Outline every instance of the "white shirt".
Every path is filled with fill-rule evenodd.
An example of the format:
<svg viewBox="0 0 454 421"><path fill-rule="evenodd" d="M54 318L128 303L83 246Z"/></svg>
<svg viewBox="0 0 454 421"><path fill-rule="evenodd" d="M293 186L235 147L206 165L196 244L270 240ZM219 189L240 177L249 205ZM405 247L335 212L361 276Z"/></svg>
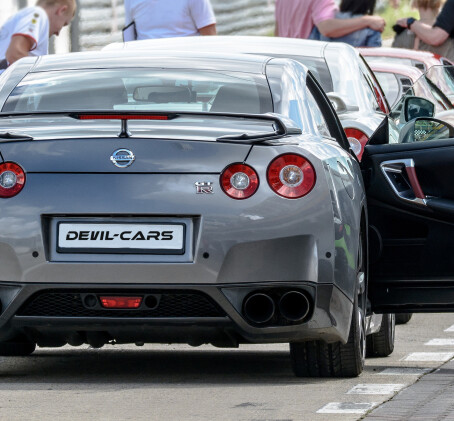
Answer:
<svg viewBox="0 0 454 421"><path fill-rule="evenodd" d="M134 21L138 40L144 39L189 36L199 35L198 29L217 23L216 22L213 10L209 0L125 0L124 4L125 8L125 26ZM132 31L128 31L125 35L125 41L129 41L133 40Z"/></svg>
<svg viewBox="0 0 454 421"><path fill-rule="evenodd" d="M5 55L11 40L14 35L21 35L30 38L34 43L29 55L38 56L48 54L49 34L49 21L48 16L43 8L38 6L26 8L21 10L6 21L0 29L0 60L5 59Z"/></svg>

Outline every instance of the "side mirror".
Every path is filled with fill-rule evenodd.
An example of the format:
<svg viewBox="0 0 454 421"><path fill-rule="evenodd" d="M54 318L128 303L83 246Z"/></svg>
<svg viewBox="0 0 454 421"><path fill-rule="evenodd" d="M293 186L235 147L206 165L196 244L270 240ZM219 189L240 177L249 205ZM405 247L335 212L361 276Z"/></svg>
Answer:
<svg viewBox="0 0 454 421"><path fill-rule="evenodd" d="M399 138L399 143L408 143L424 141L430 141L454 138L454 127L443 121L435 119L423 118L417 118L406 124L401 130Z"/></svg>
<svg viewBox="0 0 454 421"><path fill-rule="evenodd" d="M419 97L415 96L407 96L404 100L401 117L401 122L408 122L416 118L422 117L426 117L430 118L435 115L435 105L430 101L424 98Z"/></svg>
<svg viewBox="0 0 454 421"><path fill-rule="evenodd" d="M359 107L355 106L351 106L347 105L345 101L342 98L342 97L335 93L331 92L330 91L327 95L327 96L333 106L333 107L337 114L340 114L349 111L359 111Z"/></svg>

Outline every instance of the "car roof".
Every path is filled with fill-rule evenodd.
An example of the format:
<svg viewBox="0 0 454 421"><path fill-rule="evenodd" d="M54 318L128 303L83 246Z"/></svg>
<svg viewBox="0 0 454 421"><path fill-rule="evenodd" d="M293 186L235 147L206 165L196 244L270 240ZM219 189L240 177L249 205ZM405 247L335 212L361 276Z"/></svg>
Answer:
<svg viewBox="0 0 454 421"><path fill-rule="evenodd" d="M185 51L150 51L145 55L136 50L124 51L120 54L116 51L98 51L49 55L39 57L31 72L39 72L55 70L116 68L125 67L138 67L188 69L202 69L264 74L266 63L273 58L259 55L250 55L218 53L191 52Z"/></svg>
<svg viewBox="0 0 454 421"><path fill-rule="evenodd" d="M398 74L405 76L411 79L414 83L423 73L420 69L416 68L416 67L403 64L389 63L377 61L368 63L370 68L374 71Z"/></svg>
<svg viewBox="0 0 454 421"><path fill-rule="evenodd" d="M434 53L428 51L424 51L407 49L400 48L380 47L374 48L358 48L359 52L364 56L378 56L411 59L423 62L429 67L433 65L441 65L440 58L442 57Z"/></svg>
<svg viewBox="0 0 454 421"><path fill-rule="evenodd" d="M137 50L146 50L150 51L162 49L175 48L186 50L193 48L222 48L222 51L231 52L243 52L261 54L265 55L269 54L274 55L278 54L293 55L323 58L327 49L332 50L336 50L340 53L349 50L355 52L354 48L347 44L343 43L326 42L302 39L277 37L257 36L202 36L171 38L141 40L124 43L112 43L103 48L103 51L122 50L126 51Z"/></svg>

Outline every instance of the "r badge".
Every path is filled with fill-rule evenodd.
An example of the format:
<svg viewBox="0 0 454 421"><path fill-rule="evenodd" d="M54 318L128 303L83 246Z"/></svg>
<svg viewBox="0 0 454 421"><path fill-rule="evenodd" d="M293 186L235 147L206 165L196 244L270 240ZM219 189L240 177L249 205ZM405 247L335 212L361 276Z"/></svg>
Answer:
<svg viewBox="0 0 454 421"><path fill-rule="evenodd" d="M211 182L197 182L195 183L196 189L196 193L199 194L213 194L213 183Z"/></svg>

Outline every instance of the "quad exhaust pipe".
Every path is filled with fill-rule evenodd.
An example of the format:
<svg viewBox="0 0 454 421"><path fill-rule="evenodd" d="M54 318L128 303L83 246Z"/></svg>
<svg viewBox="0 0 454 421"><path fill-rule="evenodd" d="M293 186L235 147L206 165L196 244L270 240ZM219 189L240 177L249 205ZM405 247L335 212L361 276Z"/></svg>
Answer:
<svg viewBox="0 0 454 421"><path fill-rule="evenodd" d="M302 320L306 317L309 312L310 308L310 303L306 295L298 291L289 291L282 295L279 301L279 309L283 317L288 320L293 322L297 322Z"/></svg>
<svg viewBox="0 0 454 421"><path fill-rule="evenodd" d="M273 318L275 311L275 305L273 299L268 295L264 293L256 293L249 296L244 302L244 313L247 318L254 323L258 324L262 324L267 322Z"/></svg>
<svg viewBox="0 0 454 421"><path fill-rule="evenodd" d="M310 301L304 293L292 290L284 293L279 299L277 309L276 308L275 302L271 296L264 292L254 293L250 295L244 300L243 307L243 313L248 320L256 324L264 324L268 322L276 316L289 322L298 322L304 319L310 311Z"/></svg>

